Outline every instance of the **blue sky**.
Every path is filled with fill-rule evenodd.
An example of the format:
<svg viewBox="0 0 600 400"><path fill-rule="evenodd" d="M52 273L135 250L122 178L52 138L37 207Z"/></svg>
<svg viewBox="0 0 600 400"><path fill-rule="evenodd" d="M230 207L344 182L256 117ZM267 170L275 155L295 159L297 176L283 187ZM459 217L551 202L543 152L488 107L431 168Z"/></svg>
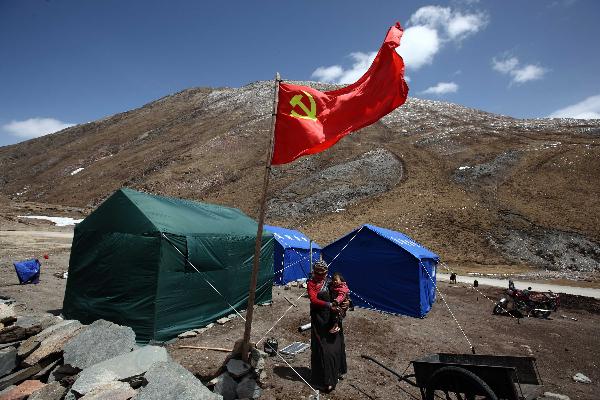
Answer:
<svg viewBox="0 0 600 400"><path fill-rule="evenodd" d="M406 29L399 51L405 58L411 96L452 102L486 111L522 118L557 116L600 118L600 55L598 43L600 36L600 2L594 0L414 1L267 1L229 1L25 0L0 0L0 146L15 143L75 124L87 122L135 108L165 95L192 87L237 87L259 80L272 79L276 70L289 80L318 80L341 83L355 81L365 70L380 45L389 26L398 20Z"/></svg>

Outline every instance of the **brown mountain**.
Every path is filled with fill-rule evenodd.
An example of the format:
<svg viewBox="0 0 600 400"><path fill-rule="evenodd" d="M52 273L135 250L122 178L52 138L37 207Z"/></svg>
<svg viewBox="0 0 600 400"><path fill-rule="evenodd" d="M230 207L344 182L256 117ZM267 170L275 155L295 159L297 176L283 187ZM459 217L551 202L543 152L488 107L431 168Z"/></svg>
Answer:
<svg viewBox="0 0 600 400"><path fill-rule="evenodd" d="M323 245L365 222L404 232L439 254L453 268L505 272L530 268L557 270L600 271L600 120L543 119L519 120L447 103L410 98L407 103L378 122L347 137L327 152L272 169L267 222L301 229ZM148 192L235 206L256 217L262 185L271 116L273 82L259 82L240 88L193 88L159 99L140 108L29 141L0 148L0 194L16 202L30 201L93 208L123 185ZM310 83L322 89L326 85Z"/></svg>

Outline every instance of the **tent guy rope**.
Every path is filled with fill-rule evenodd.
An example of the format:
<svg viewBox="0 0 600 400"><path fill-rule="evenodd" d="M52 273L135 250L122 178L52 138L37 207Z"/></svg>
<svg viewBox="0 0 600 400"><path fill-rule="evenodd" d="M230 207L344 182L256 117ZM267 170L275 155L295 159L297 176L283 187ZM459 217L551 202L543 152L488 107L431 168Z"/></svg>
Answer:
<svg viewBox="0 0 600 400"><path fill-rule="evenodd" d="M439 294L451 315L454 320L468 343L473 354L475 354L475 349L473 345L467 336L465 332L452 311L442 293L437 286L436 283L431 276L429 272L423 263L420 262L419 264L425 271L430 280L434 286L435 289Z"/></svg>
<svg viewBox="0 0 600 400"><path fill-rule="evenodd" d="M517 320L518 323L518 318L513 315L504 307L499 303L492 299L487 296L476 287L473 285L472 287L481 295L485 298L487 299L495 305L499 305L505 313L512 317L512 318ZM449 272L451 273L453 272L445 263L441 262L439 264Z"/></svg>
<svg viewBox="0 0 600 400"><path fill-rule="evenodd" d="M225 296L207 279L201 271L196 268L194 264L190 261L165 234L161 232L161 235L166 239L168 243L172 245L178 253L182 255L184 259L195 271L199 273L206 282L217 294L221 296L232 310L245 321L245 318L237 311L233 305L231 305Z"/></svg>

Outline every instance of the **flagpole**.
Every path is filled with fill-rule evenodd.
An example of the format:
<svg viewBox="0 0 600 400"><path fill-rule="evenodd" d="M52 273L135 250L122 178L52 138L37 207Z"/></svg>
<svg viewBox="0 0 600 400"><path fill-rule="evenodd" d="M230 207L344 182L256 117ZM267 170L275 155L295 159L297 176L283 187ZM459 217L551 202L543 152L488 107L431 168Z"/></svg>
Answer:
<svg viewBox="0 0 600 400"><path fill-rule="evenodd" d="M255 245L255 250L253 262L253 268L250 281L249 294L242 348L242 357L243 361L248 362L251 329L258 273L260 262L260 252L262 245L262 237L265 213L266 209L266 199L269 180L270 176L276 118L278 103L279 83L281 80L278 71L275 77L275 87L270 138L267 154L262 195L261 199L257 231Z"/></svg>

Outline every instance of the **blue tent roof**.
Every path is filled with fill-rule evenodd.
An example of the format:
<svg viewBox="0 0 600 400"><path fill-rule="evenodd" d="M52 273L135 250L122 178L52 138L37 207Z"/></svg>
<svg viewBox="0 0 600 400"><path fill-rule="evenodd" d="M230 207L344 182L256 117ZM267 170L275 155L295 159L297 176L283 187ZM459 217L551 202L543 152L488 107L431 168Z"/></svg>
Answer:
<svg viewBox="0 0 600 400"><path fill-rule="evenodd" d="M307 236L302 233L298 231L275 226L264 225L264 229L272 233L276 241L284 248L289 248L310 249L310 240ZM322 249L316 242L313 242L312 247L314 249Z"/></svg>
<svg viewBox="0 0 600 400"><path fill-rule="evenodd" d="M428 258L439 262L439 256L410 238L410 237L399 232L383 228L368 224L363 225L363 229L366 228L400 246L419 260Z"/></svg>

